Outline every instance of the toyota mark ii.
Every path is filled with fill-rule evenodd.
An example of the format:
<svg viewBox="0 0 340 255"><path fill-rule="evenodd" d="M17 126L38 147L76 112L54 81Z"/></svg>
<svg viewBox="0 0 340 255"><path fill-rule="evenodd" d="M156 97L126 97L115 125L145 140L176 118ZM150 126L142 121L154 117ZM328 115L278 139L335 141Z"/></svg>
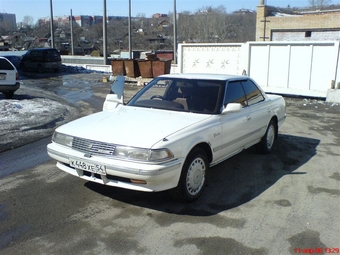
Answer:
<svg viewBox="0 0 340 255"><path fill-rule="evenodd" d="M206 181L206 175L209 168L254 145L263 153L270 153L278 134L278 130L285 118L285 102L282 96L267 94L249 77L217 74L170 74L160 76L154 79L143 88L124 106L123 95L124 77L118 77L112 87L112 91L106 98L103 111L73 121L57 128L47 149L49 155L57 161L57 167L66 172L86 180L106 185L139 191L154 192L169 190L178 197L189 202L196 200L203 192Z"/></svg>

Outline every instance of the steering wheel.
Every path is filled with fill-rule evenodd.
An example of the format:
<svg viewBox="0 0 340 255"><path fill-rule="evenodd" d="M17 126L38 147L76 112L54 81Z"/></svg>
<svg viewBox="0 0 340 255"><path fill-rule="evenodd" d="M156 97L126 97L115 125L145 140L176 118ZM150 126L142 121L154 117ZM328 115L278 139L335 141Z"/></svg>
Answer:
<svg viewBox="0 0 340 255"><path fill-rule="evenodd" d="M165 100L165 98L163 96L159 95L154 95L149 99L158 99Z"/></svg>

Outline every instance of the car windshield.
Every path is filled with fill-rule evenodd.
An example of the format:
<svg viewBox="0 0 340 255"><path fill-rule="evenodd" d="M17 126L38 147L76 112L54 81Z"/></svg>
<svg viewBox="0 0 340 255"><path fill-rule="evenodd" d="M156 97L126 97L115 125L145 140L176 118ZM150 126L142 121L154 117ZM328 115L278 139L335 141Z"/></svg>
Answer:
<svg viewBox="0 0 340 255"><path fill-rule="evenodd" d="M153 80L134 97L127 105L132 106L160 109L208 114L213 114L220 113L222 97L220 96L224 94L225 81L221 80L184 79L180 78L174 78L160 77Z"/></svg>

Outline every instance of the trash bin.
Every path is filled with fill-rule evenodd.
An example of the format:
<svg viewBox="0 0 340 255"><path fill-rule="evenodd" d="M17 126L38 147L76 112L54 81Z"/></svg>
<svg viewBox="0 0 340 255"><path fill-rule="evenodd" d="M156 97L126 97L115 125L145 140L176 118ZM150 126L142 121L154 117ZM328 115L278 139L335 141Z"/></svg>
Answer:
<svg viewBox="0 0 340 255"><path fill-rule="evenodd" d="M111 60L111 66L113 75L118 76L116 75L121 75L125 76L126 72L125 74L124 61L123 59L114 59L116 60Z"/></svg>
<svg viewBox="0 0 340 255"><path fill-rule="evenodd" d="M139 72L140 70L140 75L144 78L153 78L152 69L152 61L150 60L139 60L138 62Z"/></svg>
<svg viewBox="0 0 340 255"><path fill-rule="evenodd" d="M124 60L124 63L126 76L131 77L139 77L141 75L139 69L138 64L136 60Z"/></svg>
<svg viewBox="0 0 340 255"><path fill-rule="evenodd" d="M172 60L164 60L166 61L160 60L152 60L152 69L153 77L156 77L163 74L168 74L170 73L171 65Z"/></svg>

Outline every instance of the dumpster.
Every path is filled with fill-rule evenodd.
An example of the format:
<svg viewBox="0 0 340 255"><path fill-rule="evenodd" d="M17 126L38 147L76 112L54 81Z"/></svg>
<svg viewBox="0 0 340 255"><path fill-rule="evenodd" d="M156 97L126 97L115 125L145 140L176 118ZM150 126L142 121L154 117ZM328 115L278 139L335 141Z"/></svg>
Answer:
<svg viewBox="0 0 340 255"><path fill-rule="evenodd" d="M138 64L136 60L124 60L124 63L126 76L131 77L139 77L141 75L139 69Z"/></svg>
<svg viewBox="0 0 340 255"><path fill-rule="evenodd" d="M153 77L156 77L163 74L168 74L170 73L171 65L172 60L168 60L162 61L164 60L152 60L152 69Z"/></svg>
<svg viewBox="0 0 340 255"><path fill-rule="evenodd" d="M144 78L153 78L152 67L152 61L150 60L139 60L138 62L139 72L140 70L140 75Z"/></svg>
<svg viewBox="0 0 340 255"><path fill-rule="evenodd" d="M125 76L126 72L125 74L124 61L123 59L114 59L116 60L111 60L111 64L112 72L114 76L121 75Z"/></svg>

